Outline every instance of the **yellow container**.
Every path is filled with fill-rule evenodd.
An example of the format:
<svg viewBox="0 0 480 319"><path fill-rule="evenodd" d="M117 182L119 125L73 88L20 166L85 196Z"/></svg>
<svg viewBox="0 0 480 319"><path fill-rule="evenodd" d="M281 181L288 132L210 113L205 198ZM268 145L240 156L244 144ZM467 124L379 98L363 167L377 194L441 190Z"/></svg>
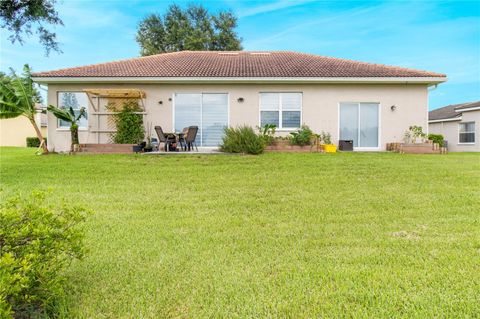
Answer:
<svg viewBox="0 0 480 319"><path fill-rule="evenodd" d="M324 151L327 153L335 153L337 150L337 146L333 144L325 144L324 146L323 144Z"/></svg>

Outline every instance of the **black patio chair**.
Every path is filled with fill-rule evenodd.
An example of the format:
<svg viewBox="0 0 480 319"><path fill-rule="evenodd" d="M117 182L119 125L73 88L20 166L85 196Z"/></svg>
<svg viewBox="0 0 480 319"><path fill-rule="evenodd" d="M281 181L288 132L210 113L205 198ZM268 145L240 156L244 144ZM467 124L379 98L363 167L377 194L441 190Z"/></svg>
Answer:
<svg viewBox="0 0 480 319"><path fill-rule="evenodd" d="M169 150L169 145L176 142L175 136L169 135L165 135L161 127L162 126L155 126L155 130L158 136L159 140L159 149L160 147L160 143L164 143L164 150L167 151Z"/></svg>
<svg viewBox="0 0 480 319"><path fill-rule="evenodd" d="M194 146L197 151L198 151L198 148L196 144L196 138L198 131L198 126L189 126L188 129L185 139L186 144L188 148L188 150L192 149L192 151Z"/></svg>

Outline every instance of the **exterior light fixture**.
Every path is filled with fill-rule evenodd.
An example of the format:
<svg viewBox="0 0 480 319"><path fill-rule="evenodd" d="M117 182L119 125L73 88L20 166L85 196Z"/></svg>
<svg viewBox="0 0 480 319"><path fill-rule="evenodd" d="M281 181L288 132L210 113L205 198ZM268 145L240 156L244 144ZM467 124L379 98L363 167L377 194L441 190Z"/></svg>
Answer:
<svg viewBox="0 0 480 319"><path fill-rule="evenodd" d="M395 106L397 105L393 105L389 108L391 108L391 111L395 111L397 107Z"/></svg>
<svg viewBox="0 0 480 319"><path fill-rule="evenodd" d="M244 98L242 97L241 97L236 100L240 103L244 102Z"/></svg>

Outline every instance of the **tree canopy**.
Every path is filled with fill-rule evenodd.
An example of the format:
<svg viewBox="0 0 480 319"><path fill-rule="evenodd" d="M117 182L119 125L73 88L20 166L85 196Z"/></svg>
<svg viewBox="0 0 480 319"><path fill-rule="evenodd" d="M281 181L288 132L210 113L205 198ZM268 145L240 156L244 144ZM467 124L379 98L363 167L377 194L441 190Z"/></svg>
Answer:
<svg viewBox="0 0 480 319"><path fill-rule="evenodd" d="M235 30L237 26L237 18L231 11L222 11L215 15L208 12L208 10L201 5L190 4L186 9L182 9L179 5L174 4L169 6L167 11L162 17L158 14L152 14L143 19L138 26L136 40L140 46L142 56L146 56L160 53L171 52L186 50L199 51L203 50L220 51L230 51L242 50L241 41Z"/></svg>
<svg viewBox="0 0 480 319"><path fill-rule="evenodd" d="M1 27L6 29L11 33L8 38L13 43L18 42L23 45L25 36L29 37L33 34L34 28L39 38L39 42L44 46L47 56L51 50L61 52L59 48L57 39L55 33L47 29L44 25L63 25L62 21L59 17L55 8L56 0L0 0L0 13Z"/></svg>

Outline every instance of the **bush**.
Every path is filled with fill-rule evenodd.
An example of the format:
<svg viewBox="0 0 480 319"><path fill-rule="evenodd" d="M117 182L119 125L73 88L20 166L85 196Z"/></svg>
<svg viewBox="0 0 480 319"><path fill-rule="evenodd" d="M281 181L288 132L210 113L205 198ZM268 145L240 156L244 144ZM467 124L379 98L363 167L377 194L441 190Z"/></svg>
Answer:
<svg viewBox="0 0 480 319"><path fill-rule="evenodd" d="M301 127L298 131L290 133L292 137L291 138L290 140L291 144L296 145L304 146L306 145L310 145L313 137L314 137L314 134L312 130L306 125L302 125Z"/></svg>
<svg viewBox="0 0 480 319"><path fill-rule="evenodd" d="M444 139L443 135L439 134L429 134L428 136L428 140L430 140L434 142L435 143L439 144L440 147L443 147L444 145Z"/></svg>
<svg viewBox="0 0 480 319"><path fill-rule="evenodd" d="M135 112L140 112L141 110L137 102L126 102L123 106L122 110L117 114L115 114L115 119L117 132L113 135L113 139L114 143L121 144L136 144L141 142L144 138L144 133L143 118L141 114L135 114Z"/></svg>
<svg viewBox="0 0 480 319"><path fill-rule="evenodd" d="M34 147L38 148L40 145L40 141L38 137L27 137L26 140L26 146L29 147ZM45 143L48 141L46 140L48 139L44 138Z"/></svg>
<svg viewBox="0 0 480 319"><path fill-rule="evenodd" d="M36 192L25 198L17 196L6 200L0 207L0 318L21 318L46 317L54 314L55 304L62 297L64 278L61 273L72 260L83 256L84 250L82 243L84 235L77 225L85 219L85 209L64 205L59 208L55 209L45 204L45 193Z"/></svg>
<svg viewBox="0 0 480 319"><path fill-rule="evenodd" d="M275 139L276 125L272 124L267 124L262 127L258 127L259 131L259 134L264 141L265 143L265 145L270 145L274 144Z"/></svg>
<svg viewBox="0 0 480 319"><path fill-rule="evenodd" d="M252 128L247 126L243 126L235 128L225 128L225 133L222 144L220 148L224 152L235 153L258 154L262 153L265 147L265 143L264 139L260 136L256 134Z"/></svg>
<svg viewBox="0 0 480 319"><path fill-rule="evenodd" d="M323 130L319 136L319 138L322 144L332 144L331 135L329 132L325 132Z"/></svg>

